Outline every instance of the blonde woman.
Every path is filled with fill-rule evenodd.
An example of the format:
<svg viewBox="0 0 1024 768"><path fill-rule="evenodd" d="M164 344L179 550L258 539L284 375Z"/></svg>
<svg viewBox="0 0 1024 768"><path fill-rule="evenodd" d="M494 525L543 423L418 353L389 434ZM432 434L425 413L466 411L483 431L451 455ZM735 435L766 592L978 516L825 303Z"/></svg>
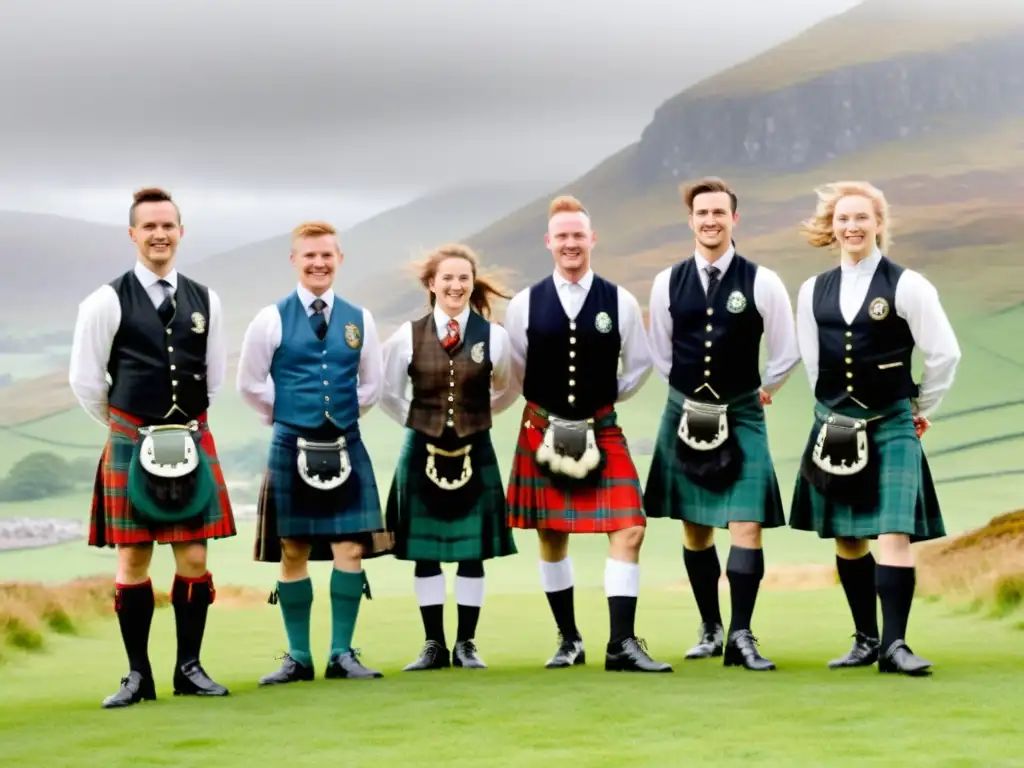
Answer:
<svg viewBox="0 0 1024 768"><path fill-rule="evenodd" d="M383 346L385 381L380 407L408 429L388 498L386 516L389 530L395 532L394 557L415 562L414 585L427 639L419 657L404 668L407 672L451 667L484 668L474 640L484 593L484 561L517 553L506 519L505 489L491 439L492 415L504 411L519 394L511 375L510 346L504 327L489 321L492 297L509 297L494 281L478 274L479 260L474 251L463 245L451 243L431 253L420 266L419 280L427 290L432 310L416 321L403 323ZM443 621L446 586L441 563L458 563L454 588L458 611L458 631L455 646L449 654Z"/></svg>
<svg viewBox="0 0 1024 768"><path fill-rule="evenodd" d="M962 352L933 285L921 275L889 260L889 208L884 194L866 182L838 182L818 190L817 213L801 227L811 246L838 250L840 264L802 284L797 301L798 343L815 398L814 419L792 501L790 526L836 540L836 565L855 623L855 642L846 656L829 662L831 668L877 665L880 672L928 675L932 663L914 654L904 640L915 587L915 570L911 543L945 536L942 515L921 443L929 421L952 384ZM919 385L912 379L911 362L915 347L923 353L924 371ZM882 632L877 631L876 594L882 609ZM868 543L878 539L877 566Z"/></svg>

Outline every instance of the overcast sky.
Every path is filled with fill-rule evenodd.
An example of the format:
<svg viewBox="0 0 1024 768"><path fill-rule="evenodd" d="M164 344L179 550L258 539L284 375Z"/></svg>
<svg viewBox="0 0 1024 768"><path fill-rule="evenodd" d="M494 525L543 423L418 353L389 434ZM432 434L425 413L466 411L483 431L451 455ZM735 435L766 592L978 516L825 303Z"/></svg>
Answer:
<svg viewBox="0 0 1024 768"><path fill-rule="evenodd" d="M824 18L858 4L856 0L715 0L347 0L167 0L0 0L0 207L53 212L122 225L132 188L148 184L167 185L185 207L194 245L228 246L286 231L297 219L324 215L343 227L432 188L477 180L569 180L637 138L660 102L705 76L764 50Z"/></svg>

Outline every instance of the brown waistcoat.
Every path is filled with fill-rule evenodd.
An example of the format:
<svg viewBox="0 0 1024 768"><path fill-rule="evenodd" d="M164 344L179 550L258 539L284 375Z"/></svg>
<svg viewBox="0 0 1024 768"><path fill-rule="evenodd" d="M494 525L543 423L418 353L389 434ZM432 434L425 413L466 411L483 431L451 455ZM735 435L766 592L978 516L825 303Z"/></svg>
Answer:
<svg viewBox="0 0 1024 768"><path fill-rule="evenodd" d="M482 317L471 312L465 328L461 329L462 343L451 355L441 345L432 313L412 323L412 359L408 369L414 390L406 426L427 435L440 438L446 427L452 429L460 437L465 437L491 428L490 390L492 366L490 358L490 325Z"/></svg>

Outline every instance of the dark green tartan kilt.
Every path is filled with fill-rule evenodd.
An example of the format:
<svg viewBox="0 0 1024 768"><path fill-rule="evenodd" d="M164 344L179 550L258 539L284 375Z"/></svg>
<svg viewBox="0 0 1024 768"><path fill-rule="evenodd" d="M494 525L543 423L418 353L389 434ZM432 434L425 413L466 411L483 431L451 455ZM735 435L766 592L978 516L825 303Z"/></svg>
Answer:
<svg viewBox="0 0 1024 768"><path fill-rule="evenodd" d="M797 530L817 532L820 538L860 538L873 539L884 534L908 534L913 542L940 538L946 535L942 514L926 457L914 426L910 401L905 399L886 408L873 411L835 409L844 415L861 418L878 417L869 423L869 440L873 443L871 457L877 460L877 467L866 479L875 477L878 486L877 501L867 505L851 506L830 501L798 472L791 506L790 526ZM811 450L830 409L817 402L814 409L814 424L811 429L805 451Z"/></svg>
<svg viewBox="0 0 1024 768"><path fill-rule="evenodd" d="M506 519L506 497L500 469L489 431L480 432L464 440L434 439L412 429L407 430L387 500L385 517L387 529L394 533L393 555L399 560L453 562L491 559L517 554L517 549ZM467 444L472 446L469 454L473 473L465 489L451 491L438 488L426 475L427 441L450 451ZM452 478L458 474L462 459L436 458L439 477Z"/></svg>
<svg viewBox="0 0 1024 768"><path fill-rule="evenodd" d="M389 554L391 541L384 525L376 479L370 458L357 427L348 430L345 435L352 473L337 493L324 494L323 501L317 501L318 490L307 489L297 470L297 434L294 430L275 424L272 435L267 469L265 473L258 502L254 549L254 560L262 562L279 562L281 558L280 540L286 538L311 544L310 560L333 561L332 543L348 541L363 544L363 559ZM332 439L308 434L311 439Z"/></svg>
<svg viewBox="0 0 1024 768"><path fill-rule="evenodd" d="M661 421L644 493L645 513L650 518L669 518L715 528L727 528L730 522L755 522L767 529L786 525L785 512L775 469L769 448L764 411L757 392L743 396L730 403L727 412L729 430L742 452L742 468L736 481L719 493L693 483L682 471L677 451L678 431L685 395L670 387L668 397Z"/></svg>

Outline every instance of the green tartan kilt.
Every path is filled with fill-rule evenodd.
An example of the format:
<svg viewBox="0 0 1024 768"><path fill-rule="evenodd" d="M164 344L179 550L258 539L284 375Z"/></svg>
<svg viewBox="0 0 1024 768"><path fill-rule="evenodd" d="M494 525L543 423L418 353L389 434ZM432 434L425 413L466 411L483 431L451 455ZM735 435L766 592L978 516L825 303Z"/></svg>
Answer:
<svg viewBox="0 0 1024 768"><path fill-rule="evenodd" d="M766 528L784 527L786 521L780 490L768 442L764 411L757 392L743 396L730 403L727 413L731 437L736 440L742 452L742 468L736 481L724 491L716 492L695 484L681 470L677 452L678 430L685 396L671 387L663 414L644 492L644 507L648 518L669 518L715 528L727 528L730 522L755 522Z"/></svg>
<svg viewBox="0 0 1024 768"><path fill-rule="evenodd" d="M940 507L928 464L914 426L910 401L904 399L884 409L873 411L835 409L844 415L862 418L878 417L869 422L869 439L873 444L871 458L877 458L878 465L870 477L877 478L878 490L876 502L863 506L840 504L826 498L798 472L790 514L790 526L797 530L817 532L820 538L858 538L873 539L886 533L908 534L913 542L942 538L946 533ZM830 409L817 402L814 409L814 421L805 450L811 450Z"/></svg>
<svg viewBox="0 0 1024 768"><path fill-rule="evenodd" d="M387 500L385 517L386 528L394 534L393 556L397 559L411 561L429 560L449 563L471 560L485 560L517 554L517 548L507 523L505 490L489 431L479 433L464 440L432 439L412 429L407 430ZM469 454L473 475L465 490L447 491L441 489L425 475L428 441L449 451L468 443L472 446ZM462 459L436 458L439 477L451 478L458 474Z"/></svg>

